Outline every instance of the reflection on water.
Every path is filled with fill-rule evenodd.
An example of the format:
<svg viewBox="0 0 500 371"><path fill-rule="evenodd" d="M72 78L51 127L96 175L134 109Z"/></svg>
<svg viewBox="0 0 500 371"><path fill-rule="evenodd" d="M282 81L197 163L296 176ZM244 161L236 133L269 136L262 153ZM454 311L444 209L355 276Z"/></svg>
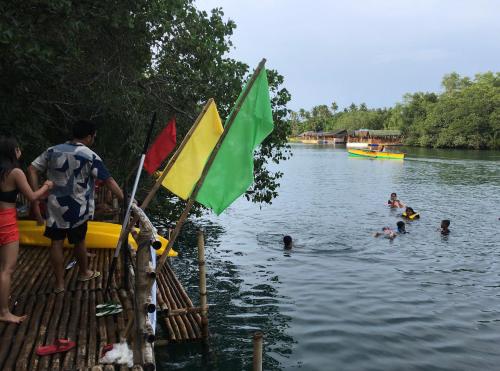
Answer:
<svg viewBox="0 0 500 371"><path fill-rule="evenodd" d="M194 370L205 369L228 370L237 370L252 369L252 337L255 331L265 331L265 351L264 364L266 370L280 370L280 363L272 354L283 355L291 353L292 338L286 334L290 317L280 313L279 306L290 300L278 294L278 289L281 284L277 275L268 269L270 264L264 261L254 265L250 272L255 280L245 280L240 277L238 265L233 263L234 258L245 259L245 252L232 250L231 245L221 246L220 237L225 231L218 225L207 220L195 225L188 223L185 227L178 243L183 257L175 260L173 267L194 303L199 303L196 237L196 229L201 227L205 230L207 271L207 287L210 310L209 314L210 342L207 350L202 344L191 344L175 345L160 349L157 353L158 369L171 369Z"/></svg>
<svg viewBox="0 0 500 371"><path fill-rule="evenodd" d="M404 161L383 161L348 157L343 148L293 145L294 157L280 168L285 172L279 198L270 206L261 207L239 200L220 217L209 216L197 222L207 231L207 259L211 341L209 351L187 345L158 350L158 369L197 369L232 370L251 369L251 333L261 329L265 335L264 369L349 370L499 370L500 358L500 236L500 152L454 151L406 149L408 159ZM193 299L197 302L197 278L195 225L186 225L179 249L184 255L173 262L173 267ZM398 236L394 241L372 237L372 233L387 225L394 229L402 211L387 209L386 202L391 192L397 192L401 200L420 212L422 219L406 223L408 235ZM451 219L451 234L443 238L438 231L441 219ZM286 233L294 237L294 249L283 251L282 238Z"/></svg>

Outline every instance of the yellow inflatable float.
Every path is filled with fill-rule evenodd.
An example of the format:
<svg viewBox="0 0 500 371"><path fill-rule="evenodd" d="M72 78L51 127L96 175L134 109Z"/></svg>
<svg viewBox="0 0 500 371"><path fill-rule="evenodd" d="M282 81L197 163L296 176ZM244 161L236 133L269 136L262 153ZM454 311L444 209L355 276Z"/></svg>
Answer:
<svg viewBox="0 0 500 371"><path fill-rule="evenodd" d="M86 239L86 244L87 248L92 248L115 249L121 230L121 225L103 222L89 221ZM50 239L42 235L45 229L45 225L37 225L36 221L28 220L18 220L20 240L20 245L43 246L50 246ZM156 251L157 255L161 255L168 244L168 240L158 235L162 247ZM129 234L129 244L135 249L137 249L137 245L134 239ZM179 254L171 248L169 255L171 257L175 257ZM65 239L64 247L73 247Z"/></svg>

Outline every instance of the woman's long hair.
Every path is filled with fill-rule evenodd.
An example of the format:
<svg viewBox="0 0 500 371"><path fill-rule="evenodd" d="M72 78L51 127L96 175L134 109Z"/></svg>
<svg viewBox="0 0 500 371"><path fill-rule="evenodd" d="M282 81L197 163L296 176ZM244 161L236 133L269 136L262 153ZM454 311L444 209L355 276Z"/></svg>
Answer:
<svg viewBox="0 0 500 371"><path fill-rule="evenodd" d="M0 182L5 181L10 172L15 168L19 167L19 163L16 154L16 150L19 146L16 140L12 137L0 136Z"/></svg>

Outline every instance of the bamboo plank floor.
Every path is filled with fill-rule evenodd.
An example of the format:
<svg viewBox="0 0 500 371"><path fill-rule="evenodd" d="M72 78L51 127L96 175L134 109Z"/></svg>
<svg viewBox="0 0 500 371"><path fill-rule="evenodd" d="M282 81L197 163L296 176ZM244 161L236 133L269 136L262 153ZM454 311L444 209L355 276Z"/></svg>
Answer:
<svg viewBox="0 0 500 371"><path fill-rule="evenodd" d="M101 276L96 279L82 283L77 281L77 267L65 272L65 292L58 294L53 293L54 279L48 248L21 246L17 265L12 281L10 304L15 315L28 314L29 318L19 325L0 323L0 370L85 370L99 364L100 351L104 345L118 342L128 320L126 310L115 316L95 317L97 304L110 300L121 302L124 309L132 307L132 296L120 286L122 268L120 263L113 277L109 296L105 296L104 289L113 251L106 249L88 250L96 256L89 259L90 269L101 271ZM157 278L158 296L158 310L176 309L193 307L192 303L171 268L166 264ZM165 316L164 322L168 331L168 342L196 340L201 337L201 317L196 312L172 316ZM35 353L38 346L52 343L57 338L68 338L76 342L76 347L68 352L51 356L39 357ZM72 250L64 249L65 265L73 258Z"/></svg>

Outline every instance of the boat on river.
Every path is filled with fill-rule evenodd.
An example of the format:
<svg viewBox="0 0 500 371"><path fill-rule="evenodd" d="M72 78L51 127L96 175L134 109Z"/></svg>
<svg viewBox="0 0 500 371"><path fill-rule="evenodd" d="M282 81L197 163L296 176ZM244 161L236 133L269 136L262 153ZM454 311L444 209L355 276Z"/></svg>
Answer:
<svg viewBox="0 0 500 371"><path fill-rule="evenodd" d="M405 154L400 152L396 152L382 151L373 150L357 149L350 148L349 147L348 152L350 156L359 157L375 158L390 159L397 159L402 160L405 158Z"/></svg>

